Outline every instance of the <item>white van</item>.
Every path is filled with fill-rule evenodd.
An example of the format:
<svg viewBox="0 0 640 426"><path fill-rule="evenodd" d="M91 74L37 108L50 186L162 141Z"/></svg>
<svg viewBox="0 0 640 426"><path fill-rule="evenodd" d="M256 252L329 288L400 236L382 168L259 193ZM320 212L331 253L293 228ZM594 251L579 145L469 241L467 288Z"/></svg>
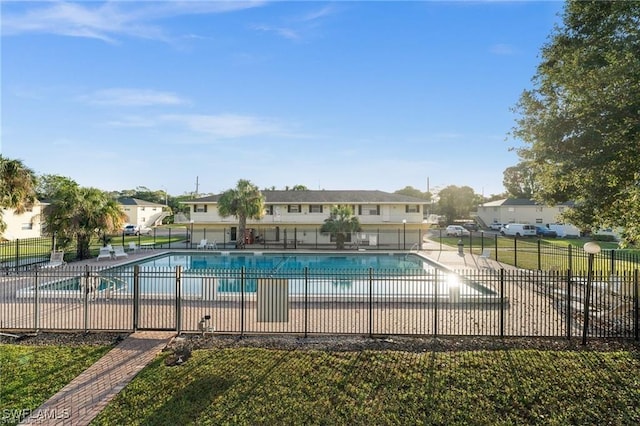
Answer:
<svg viewBox="0 0 640 426"><path fill-rule="evenodd" d="M518 237L531 236L536 236L536 226L529 224L510 223L503 226L500 231L501 235L506 236L514 236Z"/></svg>

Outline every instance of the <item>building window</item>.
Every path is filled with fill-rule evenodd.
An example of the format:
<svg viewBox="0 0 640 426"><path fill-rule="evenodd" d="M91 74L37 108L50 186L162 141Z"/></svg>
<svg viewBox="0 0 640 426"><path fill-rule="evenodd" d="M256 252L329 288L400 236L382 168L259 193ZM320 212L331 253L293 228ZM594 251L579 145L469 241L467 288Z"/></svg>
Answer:
<svg viewBox="0 0 640 426"><path fill-rule="evenodd" d="M141 211L145 211L145 207L141 207Z"/></svg>
<svg viewBox="0 0 640 426"><path fill-rule="evenodd" d="M310 205L309 208L309 212L312 213L322 213L323 211L323 206L321 205Z"/></svg>
<svg viewBox="0 0 640 426"><path fill-rule="evenodd" d="M33 228L33 224L31 223L22 223L21 225L21 229L24 230L32 230Z"/></svg>
<svg viewBox="0 0 640 426"><path fill-rule="evenodd" d="M541 206L537 206L536 208L536 212L541 212L543 211L543 207Z"/></svg>
<svg viewBox="0 0 640 426"><path fill-rule="evenodd" d="M266 206L265 207L265 215L273 215L274 213L274 206L272 205L268 205Z"/></svg>
<svg viewBox="0 0 640 426"><path fill-rule="evenodd" d="M359 205L358 208L358 215L364 215L362 216L369 215L380 215L380 206L378 205L370 206L372 205L364 205L366 206Z"/></svg>
<svg viewBox="0 0 640 426"><path fill-rule="evenodd" d="M508 210L510 212L514 212L515 210L515 208L513 207L509 207Z"/></svg>
<svg viewBox="0 0 640 426"><path fill-rule="evenodd" d="M420 206L418 205L406 205L405 208L405 212L408 213L419 213L420 211Z"/></svg>
<svg viewBox="0 0 640 426"><path fill-rule="evenodd" d="M301 205L288 205L288 213L301 213L302 211Z"/></svg>
<svg viewBox="0 0 640 426"><path fill-rule="evenodd" d="M541 218L537 218L536 221L537 224L541 224L543 223L543 219Z"/></svg>
<svg viewBox="0 0 640 426"><path fill-rule="evenodd" d="M197 212L202 213L202 212L206 213L207 211L207 205L194 205L194 212Z"/></svg>

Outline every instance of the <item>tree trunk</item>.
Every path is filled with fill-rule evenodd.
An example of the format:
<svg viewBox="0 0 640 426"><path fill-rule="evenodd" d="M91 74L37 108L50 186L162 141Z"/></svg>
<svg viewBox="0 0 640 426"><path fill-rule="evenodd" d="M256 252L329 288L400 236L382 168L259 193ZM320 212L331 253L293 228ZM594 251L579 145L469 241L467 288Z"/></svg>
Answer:
<svg viewBox="0 0 640 426"><path fill-rule="evenodd" d="M343 233L337 233L336 236L336 245L337 249L341 250L344 249L345 243L345 234Z"/></svg>
<svg viewBox="0 0 640 426"><path fill-rule="evenodd" d="M86 259L90 257L90 253L89 246L90 239L86 235L78 234L77 237L77 248L76 255L78 259Z"/></svg>
<svg viewBox="0 0 640 426"><path fill-rule="evenodd" d="M244 248L245 237L246 223L246 217L240 215L239 219L239 223L238 232L236 238L236 248L239 249Z"/></svg>

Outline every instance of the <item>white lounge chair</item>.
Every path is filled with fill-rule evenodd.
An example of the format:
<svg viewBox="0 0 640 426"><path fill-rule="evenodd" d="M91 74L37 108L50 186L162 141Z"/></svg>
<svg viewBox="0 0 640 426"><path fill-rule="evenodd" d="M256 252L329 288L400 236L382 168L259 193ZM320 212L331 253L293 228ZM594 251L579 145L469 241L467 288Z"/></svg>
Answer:
<svg viewBox="0 0 640 426"><path fill-rule="evenodd" d="M141 248L137 246L135 242L129 242L129 247L128 247L130 252L137 253L140 249Z"/></svg>
<svg viewBox="0 0 640 426"><path fill-rule="evenodd" d="M98 255L97 260L98 261L102 259L107 259L109 260L113 258L112 252L113 248L109 245L101 248Z"/></svg>
<svg viewBox="0 0 640 426"><path fill-rule="evenodd" d="M64 257L64 252L62 251L52 251L51 253L49 262L43 265L42 264L42 268L53 268L61 266L65 264Z"/></svg>
<svg viewBox="0 0 640 426"><path fill-rule="evenodd" d="M199 249L206 249L207 247L207 239L202 239L199 244L198 244L196 248Z"/></svg>
<svg viewBox="0 0 640 426"><path fill-rule="evenodd" d="M122 246L115 246L113 255L115 259L128 257L128 254L124 251L124 247Z"/></svg>
<svg viewBox="0 0 640 426"><path fill-rule="evenodd" d="M217 243L215 239L213 242L207 244L206 247L208 249L217 249Z"/></svg>
<svg viewBox="0 0 640 426"><path fill-rule="evenodd" d="M483 262L485 267L490 268L491 268L491 266L489 262L489 260L491 257L491 250L486 248L485 248L479 256L479 259Z"/></svg>

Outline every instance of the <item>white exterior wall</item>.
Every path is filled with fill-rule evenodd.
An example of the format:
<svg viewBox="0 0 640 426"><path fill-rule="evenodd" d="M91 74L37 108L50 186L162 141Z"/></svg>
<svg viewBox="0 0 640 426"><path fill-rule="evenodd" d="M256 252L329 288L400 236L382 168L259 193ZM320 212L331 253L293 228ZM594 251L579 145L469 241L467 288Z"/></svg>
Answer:
<svg viewBox="0 0 640 426"><path fill-rule="evenodd" d="M13 210L2 209L4 222L7 224L7 228L1 236L7 240L11 240L27 238L37 238L42 236L42 227L41 220L42 204L37 203L33 206L31 210L22 214L15 214Z"/></svg>
<svg viewBox="0 0 640 426"><path fill-rule="evenodd" d="M567 207L565 206L538 206L526 205L522 206L514 205L507 205L503 206L479 206L477 214L488 226L492 223L524 223L542 225L558 223L560 221L559 216Z"/></svg>
<svg viewBox="0 0 640 426"><path fill-rule="evenodd" d="M146 225L147 221L156 215L163 211L161 206L146 206L126 205L122 205L122 209L127 216L127 224L129 224L141 226Z"/></svg>
<svg viewBox="0 0 640 426"><path fill-rule="evenodd" d="M288 213L288 205L284 204L282 205L274 205L273 209L274 215L266 215L260 220L248 220L247 223L256 225L259 224L264 226L281 223L288 224L321 225L329 215L332 205L324 205L322 213L313 213L309 211L309 205L302 205L302 211L298 213ZM423 224L423 215L422 211L413 213L405 213L405 204L400 205L380 205L380 215L369 215L363 206L363 215L358 215L356 210L356 216L362 225L382 224L402 224L404 219L409 224ZM237 219L232 216L224 218L219 215L216 204L207 204L207 212L199 211L194 211L193 205L190 206L191 212L191 218L194 223L228 223L232 224L237 223ZM201 204L198 206L205 206ZM371 207L374 209L375 205Z"/></svg>

